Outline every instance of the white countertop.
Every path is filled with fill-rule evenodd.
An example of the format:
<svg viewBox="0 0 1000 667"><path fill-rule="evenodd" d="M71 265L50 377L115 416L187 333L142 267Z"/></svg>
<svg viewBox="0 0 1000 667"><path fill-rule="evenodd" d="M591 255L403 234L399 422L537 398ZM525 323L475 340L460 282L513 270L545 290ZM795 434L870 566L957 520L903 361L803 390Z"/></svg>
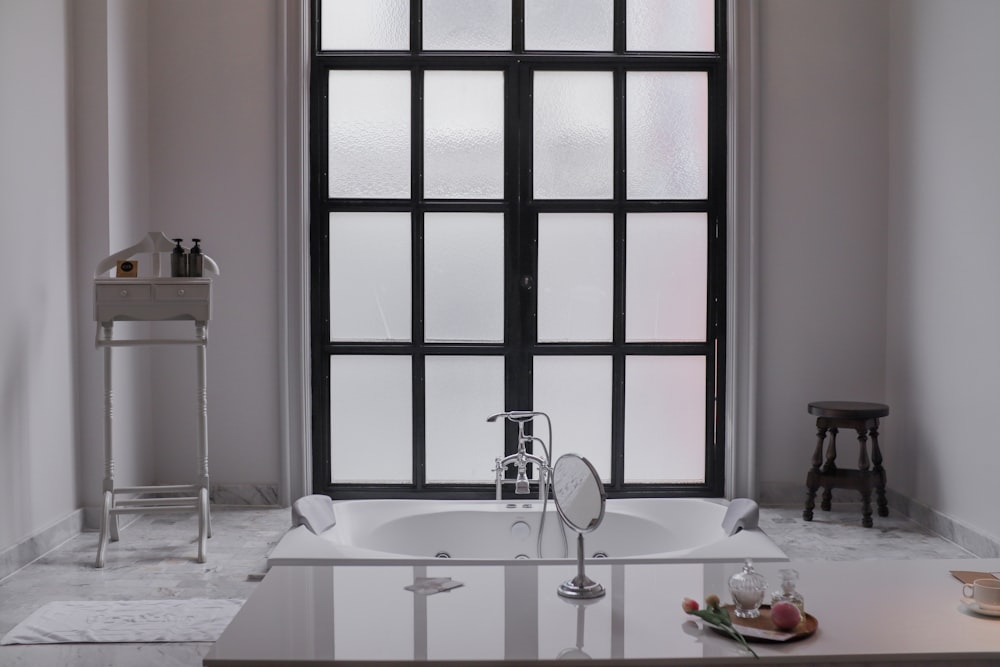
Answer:
<svg viewBox="0 0 1000 667"><path fill-rule="evenodd" d="M420 662L426 665L468 665L553 664L568 650L580 647L597 666L721 664L753 659L734 642L703 628L679 607L684 596L700 600L713 592L728 602L727 578L740 568L740 563L587 565L587 574L608 588L608 595L582 608L556 595L557 585L575 574L575 565L519 562L510 565L440 566L395 565L279 566L272 569L203 661L209 667L281 664L326 665L384 665ZM769 590L778 586L780 569L792 567L800 572L799 585L808 612L819 621L814 636L786 644L754 643L762 664L794 664L900 662L907 664L1000 664L1000 618L975 615L961 605L962 585L948 573L952 570L1000 571L1000 559L762 563L754 566L767 577ZM403 589L417 577L450 577L465 584L449 592L422 596Z"/></svg>

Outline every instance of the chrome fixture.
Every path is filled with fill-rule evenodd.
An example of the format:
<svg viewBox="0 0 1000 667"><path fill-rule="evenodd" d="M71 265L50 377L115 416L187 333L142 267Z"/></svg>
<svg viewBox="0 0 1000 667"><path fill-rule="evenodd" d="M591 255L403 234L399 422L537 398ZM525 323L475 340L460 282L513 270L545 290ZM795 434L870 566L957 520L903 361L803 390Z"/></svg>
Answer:
<svg viewBox="0 0 1000 667"><path fill-rule="evenodd" d="M539 470L539 501L545 501L551 481L551 449L552 433L551 420L546 413L533 411L508 411L494 414L487 418L487 422L494 422L501 418L518 425L518 452L502 458L496 457L494 467L497 500L501 500L503 476L508 466L513 465L517 466L517 475L515 481L515 494L522 495L530 493L530 481L527 475L527 464L535 464ZM525 425L537 417L543 417L547 422L549 442L548 446L543 439L525 433ZM540 444L545 458L527 452L526 445L536 442Z"/></svg>
<svg viewBox="0 0 1000 667"><path fill-rule="evenodd" d="M530 494L530 481L527 475L527 465L533 462L539 469L539 500L542 504L536 542L536 551L538 558L542 558L542 544L545 527L546 513L549 491L552 481L552 444L553 440L551 419L546 413L534 411L515 411L499 412L488 417L487 422L495 422L501 418L518 425L518 449L516 453L502 458L496 457L494 464L496 500L500 502L502 495L502 485L507 467L513 464L517 467L517 475L515 481L515 494ZM525 425L540 416L545 419L548 431L548 444L541 438L525 433ZM558 524L562 541L562 557L568 556L568 544L563 524L560 520ZM527 452L526 445L537 442L541 447L544 458Z"/></svg>

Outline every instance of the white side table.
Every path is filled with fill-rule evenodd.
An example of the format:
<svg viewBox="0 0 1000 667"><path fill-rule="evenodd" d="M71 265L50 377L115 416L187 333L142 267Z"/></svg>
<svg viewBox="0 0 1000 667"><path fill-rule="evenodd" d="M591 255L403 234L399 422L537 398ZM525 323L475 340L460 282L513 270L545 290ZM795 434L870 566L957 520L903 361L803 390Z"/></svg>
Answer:
<svg viewBox="0 0 1000 667"><path fill-rule="evenodd" d="M197 511L199 519L198 563L206 562L206 539L211 536L207 439L206 353L207 341L207 325L211 315L211 278L175 278L158 276L147 278L95 278L95 317L97 323L96 346L104 351L104 434L104 457L103 502L99 543L95 567L103 568L108 541L119 541L118 515L134 513L161 513L188 510ZM136 486L116 486L114 457L112 365L114 348L152 345L194 346L197 357L197 448L198 464L197 481L191 484ZM114 339L115 321L172 321L193 321L194 327L193 338L152 337L141 339ZM110 263L135 250L154 253L155 272L159 274L159 252L169 251L172 244L161 234L150 234L149 240L106 259L98 267L98 276L106 272ZM211 273L218 274L218 267L209 259Z"/></svg>

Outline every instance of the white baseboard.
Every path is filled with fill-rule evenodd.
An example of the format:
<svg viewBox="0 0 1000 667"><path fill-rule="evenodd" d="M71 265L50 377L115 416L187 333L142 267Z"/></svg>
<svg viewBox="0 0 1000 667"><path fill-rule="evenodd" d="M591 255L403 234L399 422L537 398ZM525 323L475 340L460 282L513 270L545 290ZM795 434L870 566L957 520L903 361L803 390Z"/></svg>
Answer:
<svg viewBox="0 0 1000 667"><path fill-rule="evenodd" d="M84 511L82 508L73 511L62 519L57 521L18 543L0 552L0 581L77 535L81 532L84 520Z"/></svg>

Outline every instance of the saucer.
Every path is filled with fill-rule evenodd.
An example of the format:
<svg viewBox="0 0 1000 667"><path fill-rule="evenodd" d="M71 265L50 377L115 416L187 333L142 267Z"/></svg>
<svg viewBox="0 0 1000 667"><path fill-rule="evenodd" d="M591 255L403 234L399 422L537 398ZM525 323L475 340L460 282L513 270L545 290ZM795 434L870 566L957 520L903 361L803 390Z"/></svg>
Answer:
<svg viewBox="0 0 1000 667"><path fill-rule="evenodd" d="M959 602L961 602L962 607L974 613L987 616L1000 617L1000 607L988 606L982 606L973 600L963 599Z"/></svg>

